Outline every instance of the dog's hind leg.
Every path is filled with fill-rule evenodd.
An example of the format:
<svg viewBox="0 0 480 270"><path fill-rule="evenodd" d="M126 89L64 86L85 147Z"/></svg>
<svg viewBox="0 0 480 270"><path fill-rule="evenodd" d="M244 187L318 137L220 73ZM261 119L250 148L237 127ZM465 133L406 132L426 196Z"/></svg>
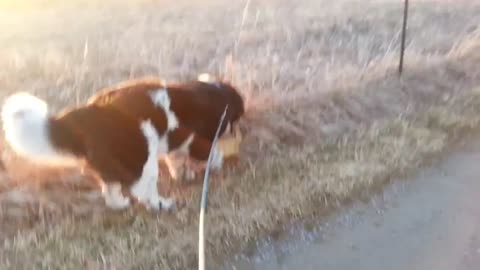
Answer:
<svg viewBox="0 0 480 270"><path fill-rule="evenodd" d="M130 198L124 196L122 192L122 187L120 183L116 182L117 183L105 183L102 187L102 194L105 200L106 206L112 209L119 209L117 210L128 208L130 205Z"/></svg>
<svg viewBox="0 0 480 270"><path fill-rule="evenodd" d="M117 182L105 182L101 174L87 164L83 164L81 168L81 173L84 175L90 175L101 190L101 193L104 199L105 203L107 207L112 209L119 210L124 209L129 207L131 202L129 198L124 196L122 191L122 187L121 183Z"/></svg>

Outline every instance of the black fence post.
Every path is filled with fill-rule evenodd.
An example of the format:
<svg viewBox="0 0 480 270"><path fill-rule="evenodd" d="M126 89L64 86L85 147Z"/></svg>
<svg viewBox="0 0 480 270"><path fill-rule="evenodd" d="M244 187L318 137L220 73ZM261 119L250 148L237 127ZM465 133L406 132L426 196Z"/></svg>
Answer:
<svg viewBox="0 0 480 270"><path fill-rule="evenodd" d="M406 32L407 25L408 11L409 0L404 0L404 5L403 24L402 28L401 45L400 51L399 70L399 75L401 75L403 71L404 53L405 48Z"/></svg>

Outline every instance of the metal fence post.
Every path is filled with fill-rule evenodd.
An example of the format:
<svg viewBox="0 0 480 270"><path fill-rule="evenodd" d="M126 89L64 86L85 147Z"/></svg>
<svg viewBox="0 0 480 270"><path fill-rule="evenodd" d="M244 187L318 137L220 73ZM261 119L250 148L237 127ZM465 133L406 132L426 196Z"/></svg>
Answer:
<svg viewBox="0 0 480 270"><path fill-rule="evenodd" d="M401 75L403 71L404 53L405 48L406 32L407 25L408 11L409 0L404 0L404 4L403 23L402 29L401 44L400 52L399 69L399 75Z"/></svg>

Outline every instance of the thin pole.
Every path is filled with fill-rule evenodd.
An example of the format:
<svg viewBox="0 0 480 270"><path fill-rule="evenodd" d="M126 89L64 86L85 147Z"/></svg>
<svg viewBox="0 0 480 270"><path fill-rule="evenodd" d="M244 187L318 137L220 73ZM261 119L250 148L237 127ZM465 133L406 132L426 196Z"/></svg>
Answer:
<svg viewBox="0 0 480 270"><path fill-rule="evenodd" d="M205 215L207 204L207 200L208 182L209 172L212 156L212 149L215 147L220 131L222 125L228 108L228 105L227 105L220 120L219 124L216 131L210 152L208 157L206 170L204 176L203 188L202 190L201 205L199 221L199 247L198 270L205 270L205 257L204 224Z"/></svg>
<svg viewBox="0 0 480 270"><path fill-rule="evenodd" d="M409 2L408 0L404 0L404 5L403 24L402 28L401 45L400 57L399 66L399 75L401 75L403 71L404 53L405 47L406 33L408 14L408 6Z"/></svg>

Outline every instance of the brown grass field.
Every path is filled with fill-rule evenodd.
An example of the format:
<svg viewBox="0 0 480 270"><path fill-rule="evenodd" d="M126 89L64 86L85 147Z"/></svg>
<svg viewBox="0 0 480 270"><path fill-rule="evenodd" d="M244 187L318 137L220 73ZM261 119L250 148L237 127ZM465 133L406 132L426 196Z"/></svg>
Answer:
<svg viewBox="0 0 480 270"><path fill-rule="evenodd" d="M401 79L396 74L403 1L385 0L279 0L225 1L215 0L193 1L180 0L106 1L26 1L0 0L0 99L16 91L29 91L49 100L54 111L83 102L95 91L129 78L159 76L171 80L192 78L203 72L226 75L240 88L248 103L248 111L241 123L245 138L242 145L240 164L215 176L209 194L209 209L206 222L207 264L214 270L233 254L254 250L256 240L275 237L292 224L309 220L317 220L336 208L374 192L392 179L412 172L433 158L442 155L456 139L480 125L480 38L480 0L411 1L405 72ZM2 155L7 171L0 178L0 269L196 269L198 218L201 183L186 185L162 178L162 193L175 194L184 205L177 212L152 214L136 209L118 213L107 211L96 190L75 171L58 170L36 167L12 154L7 146L2 148Z"/></svg>

